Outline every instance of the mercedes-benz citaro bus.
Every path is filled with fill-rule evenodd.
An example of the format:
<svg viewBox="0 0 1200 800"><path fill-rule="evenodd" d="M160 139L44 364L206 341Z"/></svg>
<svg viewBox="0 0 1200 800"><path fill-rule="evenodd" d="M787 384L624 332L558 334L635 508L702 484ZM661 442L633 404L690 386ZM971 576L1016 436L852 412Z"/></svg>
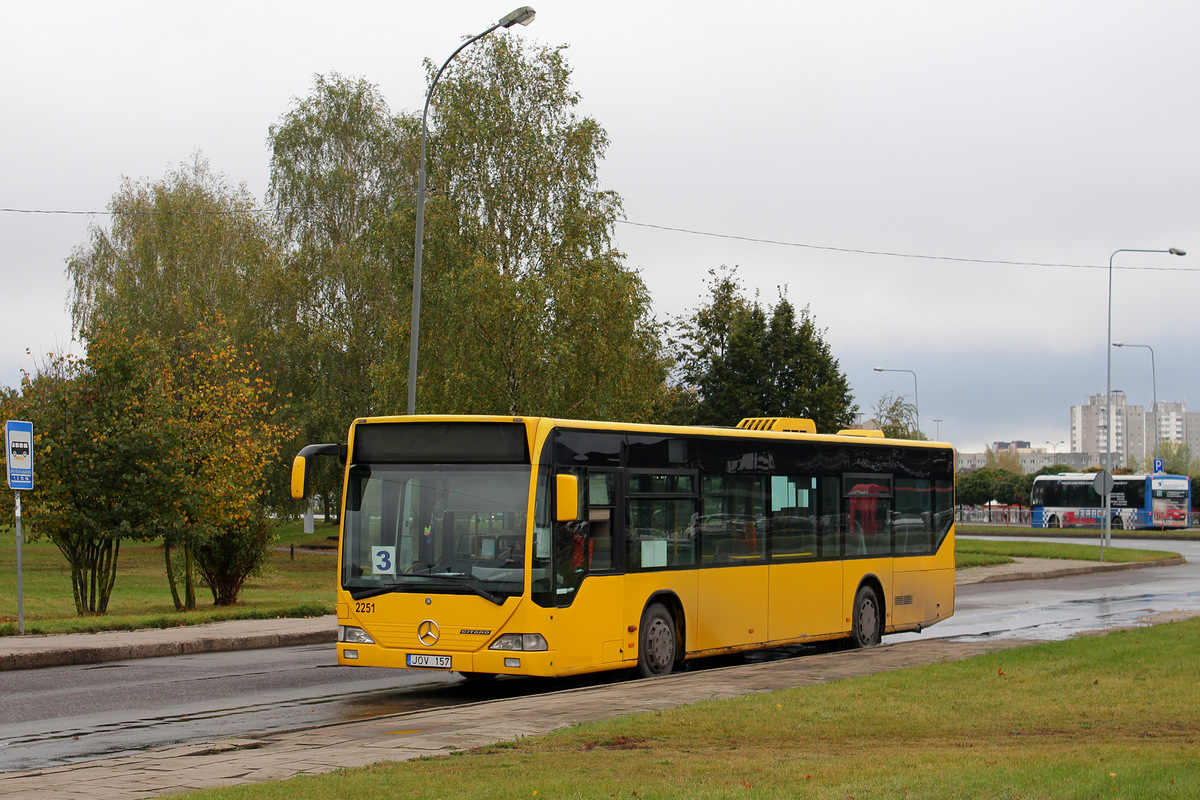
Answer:
<svg viewBox="0 0 1200 800"><path fill-rule="evenodd" d="M648 677L671 673L691 658L791 644L846 638L855 646L874 646L885 633L921 630L952 615L954 606L953 448L943 443L885 439L872 430L819 435L810 419L744 419L737 428L691 427L497 416L402 416L355 419L346 444L308 445L294 460L291 494L304 497L311 457L336 454L345 459L337 590L338 664L454 671L472 679L501 675L558 676L635 667Z"/></svg>

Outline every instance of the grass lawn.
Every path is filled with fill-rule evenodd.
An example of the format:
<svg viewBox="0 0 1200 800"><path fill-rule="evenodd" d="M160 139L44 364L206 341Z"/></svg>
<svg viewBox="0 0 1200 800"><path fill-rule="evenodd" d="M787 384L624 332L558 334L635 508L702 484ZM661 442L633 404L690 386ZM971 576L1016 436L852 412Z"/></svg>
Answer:
<svg viewBox="0 0 1200 800"><path fill-rule="evenodd" d="M561 798L652 798L659 799L756 798L917 799L985 798L1093 800L1098 797L1146 800L1200 796L1200 658L1200 618L1185 622L1025 647L972 659L724 701L706 701L677 709L573 726L546 736L520 739L456 755L344 770L330 775L192 793L191 800L237 800L432 798L538 800Z"/></svg>
<svg viewBox="0 0 1200 800"><path fill-rule="evenodd" d="M337 528L318 523L316 535L305 537L299 522L282 526L279 539L263 573L246 581L236 606L215 608L208 588L197 586L197 612L175 612L166 576L161 543L122 542L118 562L118 576L106 616L76 617L68 566L61 552L51 543L40 541L22 545L25 633L55 633L166 627L229 619L313 616L333 613L336 575L335 549L309 553L300 548L326 542L324 537ZM15 635L17 613L15 547L11 526L0 547L0 635ZM295 543L298 550L292 558L289 546Z"/></svg>
<svg viewBox="0 0 1200 800"><path fill-rule="evenodd" d="M955 538L956 567L961 568L1011 562L1013 557L1100 561L1101 549L1098 545L1070 543L980 540L965 538ZM1178 553L1164 551L1114 547L1105 547L1103 553L1105 562L1126 563L1152 561L1179 557Z"/></svg>
<svg viewBox="0 0 1200 800"><path fill-rule="evenodd" d="M1100 529L1069 528L1050 529L1025 526L1013 526L998 524L957 524L956 528L958 535L1012 536L1016 537L1075 538L1086 540L1099 541ZM1114 529L1111 533L1113 539L1155 539L1191 541L1200 540L1200 529L1190 528L1181 530L1129 530Z"/></svg>

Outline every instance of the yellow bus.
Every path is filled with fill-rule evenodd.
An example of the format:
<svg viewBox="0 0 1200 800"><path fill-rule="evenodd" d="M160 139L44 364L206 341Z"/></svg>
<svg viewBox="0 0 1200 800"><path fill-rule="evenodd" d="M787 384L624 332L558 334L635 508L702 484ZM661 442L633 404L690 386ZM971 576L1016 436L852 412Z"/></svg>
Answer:
<svg viewBox="0 0 1200 800"><path fill-rule="evenodd" d="M336 454L345 459L337 603L339 664L454 671L472 679L501 675L559 676L635 667L647 678L670 673L692 658L836 638L869 647L887 633L922 630L954 613L953 448L944 444L884 439L861 430L819 435L810 419L746 419L735 429L490 416L399 416L355 420L347 444L304 447L293 464L292 495L303 497L313 456Z"/></svg>

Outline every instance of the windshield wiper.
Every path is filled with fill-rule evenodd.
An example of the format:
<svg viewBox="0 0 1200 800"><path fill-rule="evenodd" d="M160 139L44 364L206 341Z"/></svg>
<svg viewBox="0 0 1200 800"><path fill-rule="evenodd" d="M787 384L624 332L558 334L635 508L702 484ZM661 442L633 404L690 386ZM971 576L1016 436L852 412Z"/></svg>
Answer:
<svg viewBox="0 0 1200 800"><path fill-rule="evenodd" d="M357 601L372 597L374 597L400 590L402 587L393 584L388 586L371 588L350 589L349 591L351 598Z"/></svg>
<svg viewBox="0 0 1200 800"><path fill-rule="evenodd" d="M456 580L478 595L497 605L503 605L505 599L492 594L467 581L471 580L472 576L466 573L443 572L445 573L411 573L405 576L409 578L444 579ZM348 590L352 598L357 601L389 593L403 590L403 584L391 584L387 586Z"/></svg>
<svg viewBox="0 0 1200 800"><path fill-rule="evenodd" d="M445 572L439 573L420 574L414 577L447 578L457 580L479 596L490 601L497 605L503 605L505 599L492 594L469 582L474 577L466 573Z"/></svg>

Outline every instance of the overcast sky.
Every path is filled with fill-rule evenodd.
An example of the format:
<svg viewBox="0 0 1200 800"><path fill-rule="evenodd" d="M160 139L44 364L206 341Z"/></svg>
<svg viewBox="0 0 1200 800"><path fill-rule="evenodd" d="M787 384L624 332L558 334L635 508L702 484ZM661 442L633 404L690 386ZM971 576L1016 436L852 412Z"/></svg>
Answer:
<svg viewBox="0 0 1200 800"><path fill-rule="evenodd" d="M538 19L506 33L567 49L582 113L594 117L611 137L601 182L624 197L627 219L616 228L617 245L646 281L661 319L680 315L701 302L709 269L735 264L746 289L773 303L782 289L796 307L810 306L865 412L887 391L913 397L913 375L872 369L913 370L922 428L968 452L998 440L1029 440L1037 447L1069 440L1069 407L1104 391L1108 262L1114 250L1183 248L1193 255L1118 253L1113 274L1113 339L1154 347L1158 397L1200 411L1200 157L1200 4L1186 0L946 0L708 2L532 0ZM267 181L267 130L312 86L314 74L336 71L376 83L394 112L421 110L425 92L423 58L442 62L462 41L510 11L509 0L164 3L0 0L0 208L33 211L102 211L124 177L156 180L199 150L222 172L263 198ZM1 211L0 270L4 311L0 384L14 386L41 354L72 347L63 259L87 237L88 216ZM1150 351L1126 348L1113 351L1113 386L1147 407L1152 397Z"/></svg>

